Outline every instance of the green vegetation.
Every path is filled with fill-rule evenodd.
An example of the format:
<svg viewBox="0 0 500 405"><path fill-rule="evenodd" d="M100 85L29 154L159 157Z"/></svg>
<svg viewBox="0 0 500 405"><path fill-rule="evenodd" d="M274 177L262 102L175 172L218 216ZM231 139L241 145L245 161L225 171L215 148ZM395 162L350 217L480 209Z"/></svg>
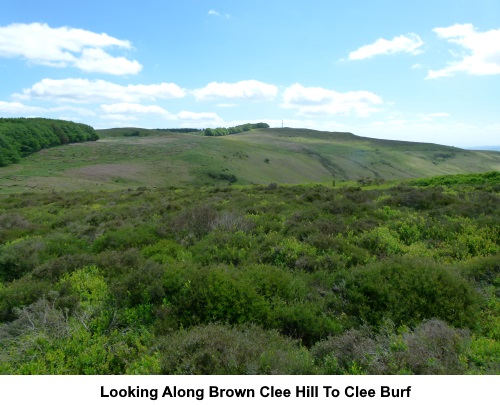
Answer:
<svg viewBox="0 0 500 405"><path fill-rule="evenodd" d="M176 188L123 187L112 191L8 193L0 195L0 373L17 374L500 374L500 176L498 171L398 181L369 181L303 185L238 185L241 176L210 168L215 186ZM259 157L262 166L272 166L277 156L268 148L269 164Z"/></svg>
<svg viewBox="0 0 500 405"><path fill-rule="evenodd" d="M269 128L269 125L265 123L261 123L253 124L248 123L241 125L227 128L221 127L214 129L209 128L205 129L204 134L206 136L222 136L236 134L250 131L253 129L265 128Z"/></svg>
<svg viewBox="0 0 500 405"><path fill-rule="evenodd" d="M100 138L92 127L67 121L38 118L31 119L17 118L0 118L0 167L19 162L21 158L45 148L65 144L79 142L94 141Z"/></svg>
<svg viewBox="0 0 500 405"><path fill-rule="evenodd" d="M183 133L191 133L202 132L202 130L201 129L193 128L170 128L166 129L156 129L156 131L164 132Z"/></svg>
<svg viewBox="0 0 500 405"><path fill-rule="evenodd" d="M441 145L381 140L358 137L352 134L284 128L262 128L227 136L203 136L203 132L182 133L134 128L98 130L101 139L96 142L73 143L43 150L23 158L16 164L0 168L0 194L23 192L49 192L53 190L63 192L85 190L90 192L126 190L130 188L149 187L165 188L192 187L265 184L297 184L320 183L327 185L383 185L390 187L391 181L407 178L425 178L429 176L500 171L500 152L468 151Z"/></svg>

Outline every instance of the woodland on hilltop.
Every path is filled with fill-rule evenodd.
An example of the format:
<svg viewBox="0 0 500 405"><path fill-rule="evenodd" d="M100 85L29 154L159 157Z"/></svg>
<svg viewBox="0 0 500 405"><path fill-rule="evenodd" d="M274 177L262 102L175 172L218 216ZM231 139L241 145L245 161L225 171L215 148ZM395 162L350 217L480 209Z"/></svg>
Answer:
<svg viewBox="0 0 500 405"><path fill-rule="evenodd" d="M204 134L206 136L222 136L236 134L250 131L253 129L265 128L269 128L269 125L265 123L260 123L254 124L248 123L246 124L240 125L232 127L224 128L226 127L219 127L214 129L208 128L205 129Z"/></svg>
<svg viewBox="0 0 500 405"><path fill-rule="evenodd" d="M19 162L21 158L45 148L64 144L89 141L94 141L100 138L97 133L91 126L68 121L40 118L0 118L0 167Z"/></svg>

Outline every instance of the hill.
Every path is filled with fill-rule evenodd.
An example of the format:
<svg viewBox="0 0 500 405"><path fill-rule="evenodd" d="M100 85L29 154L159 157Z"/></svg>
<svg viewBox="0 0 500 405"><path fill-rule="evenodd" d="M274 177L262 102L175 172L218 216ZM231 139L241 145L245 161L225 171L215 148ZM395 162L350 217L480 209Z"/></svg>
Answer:
<svg viewBox="0 0 500 405"><path fill-rule="evenodd" d="M98 130L101 140L96 142L66 145L51 149L46 149L22 159L20 163L0 169L0 193L39 190L113 190L142 187L176 187L236 184L240 185L276 183L291 184L357 180L363 178L386 180L500 170L500 153L492 151L473 151L433 144L383 140L360 137L350 133L317 131L305 129L259 129L237 134L218 137L203 136L203 132L181 133L133 128Z"/></svg>

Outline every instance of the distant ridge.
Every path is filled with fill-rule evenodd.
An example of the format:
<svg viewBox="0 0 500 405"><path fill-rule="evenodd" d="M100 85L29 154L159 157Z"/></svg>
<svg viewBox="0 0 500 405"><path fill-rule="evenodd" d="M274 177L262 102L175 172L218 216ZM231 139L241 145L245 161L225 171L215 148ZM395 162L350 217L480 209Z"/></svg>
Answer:
<svg viewBox="0 0 500 405"><path fill-rule="evenodd" d="M500 171L500 153L496 151L470 150L437 144L367 138L347 132L334 132L289 128L262 128L221 136L205 136L203 131L184 133L130 127L96 130L101 140L46 149L21 159L19 163L0 169L0 192L59 190L112 190L145 187L190 187L268 184L339 183L362 180L363 184L379 183L385 181L446 175Z"/></svg>
<svg viewBox="0 0 500 405"><path fill-rule="evenodd" d="M469 147L463 149L474 150L487 150L500 151L500 146L477 146L473 147Z"/></svg>

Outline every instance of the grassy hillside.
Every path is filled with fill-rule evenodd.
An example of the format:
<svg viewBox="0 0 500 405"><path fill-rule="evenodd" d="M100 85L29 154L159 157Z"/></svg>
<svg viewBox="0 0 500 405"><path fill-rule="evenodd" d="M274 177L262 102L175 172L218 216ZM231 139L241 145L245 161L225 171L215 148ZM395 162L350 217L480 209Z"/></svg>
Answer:
<svg viewBox="0 0 500 405"><path fill-rule="evenodd" d="M114 190L142 187L175 187L237 184L242 185L275 183L292 184L356 180L367 177L386 180L449 174L500 170L500 152L471 151L431 144L381 140L359 137L349 133L324 132L301 129L263 129L221 137L206 137L199 133L178 133L130 128L97 131L103 139L92 143L67 145L52 149L48 149L27 157L17 164L0 169L0 193L55 190Z"/></svg>
<svg viewBox="0 0 500 405"><path fill-rule="evenodd" d="M123 190L108 192L46 192L0 195L0 374L484 374L500 374L500 172L482 174L445 176L374 186L279 185Z"/></svg>

